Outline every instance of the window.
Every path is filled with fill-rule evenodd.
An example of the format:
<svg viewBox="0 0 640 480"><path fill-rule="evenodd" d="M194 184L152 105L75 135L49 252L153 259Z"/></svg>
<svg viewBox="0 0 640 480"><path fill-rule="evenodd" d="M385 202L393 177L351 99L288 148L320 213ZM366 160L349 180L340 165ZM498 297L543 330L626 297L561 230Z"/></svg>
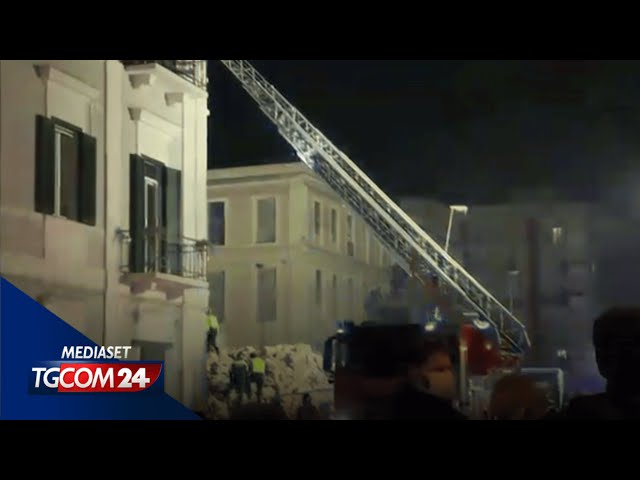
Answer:
<svg viewBox="0 0 640 480"><path fill-rule="evenodd" d="M277 317L276 274L276 268L263 268L258 268L257 297L257 313L256 318L259 323L275 322Z"/></svg>
<svg viewBox="0 0 640 480"><path fill-rule="evenodd" d="M321 231L321 204L315 200L314 205L314 211L313 215L314 221L314 234L316 239L319 239Z"/></svg>
<svg viewBox="0 0 640 480"><path fill-rule="evenodd" d="M209 240L213 245L220 246L224 246L226 242L226 237L225 232L226 228L226 213L225 202L220 201L208 202L208 216Z"/></svg>
<svg viewBox="0 0 640 480"><path fill-rule="evenodd" d="M315 273L315 300L316 306L321 306L322 304L322 273L320 270L316 270Z"/></svg>
<svg viewBox="0 0 640 480"><path fill-rule="evenodd" d="M331 209L331 240L333 244L337 243L337 213L336 209Z"/></svg>
<svg viewBox="0 0 640 480"><path fill-rule="evenodd" d="M564 232L562 227L553 227L552 232L552 239L553 245L557 246L561 244L563 241Z"/></svg>
<svg viewBox="0 0 640 480"><path fill-rule="evenodd" d="M210 289L209 296L209 306L213 311L221 324L225 319L225 300L226 296L225 294L226 280L224 271L221 271L208 274L208 280Z"/></svg>
<svg viewBox="0 0 640 480"><path fill-rule="evenodd" d="M354 256L354 226L352 214L348 214L346 218L346 229L347 251L347 256Z"/></svg>
<svg viewBox="0 0 640 480"><path fill-rule="evenodd" d="M192 261L184 263L181 249L182 235L182 184L180 171L172 169L153 159L138 155L130 155L130 181L129 228L131 239L129 254L129 270L136 273L155 271L175 275L192 274L194 268L202 268L200 275L205 275L204 265L196 265Z"/></svg>
<svg viewBox="0 0 640 480"><path fill-rule="evenodd" d="M365 260L366 262L371 265L372 263L372 251L371 244L373 239L371 233L367 228L364 233L364 240Z"/></svg>
<svg viewBox="0 0 640 480"><path fill-rule="evenodd" d="M354 289L353 278L348 278L347 281L347 313L348 319L353 321L354 311Z"/></svg>
<svg viewBox="0 0 640 480"><path fill-rule="evenodd" d="M332 278L331 289L331 321L337 320L338 312L338 296L337 279L337 275L333 274Z"/></svg>
<svg viewBox="0 0 640 480"><path fill-rule="evenodd" d="M160 190L158 181L154 178L146 177L144 179L144 206L145 204L144 219L145 234L146 240L144 243L145 255L145 265L146 271L156 271L160 266L160 245L161 241L160 234L161 230Z"/></svg>
<svg viewBox="0 0 640 480"><path fill-rule="evenodd" d="M257 230L256 243L261 244L272 243L276 243L276 199L272 197L268 198L258 199L257 204Z"/></svg>
<svg viewBox="0 0 640 480"><path fill-rule="evenodd" d="M381 243L380 246L380 253L381 251L380 258L380 265L381 267L385 267L387 264L387 258L388 260L387 252L385 248Z"/></svg>
<svg viewBox="0 0 640 480"><path fill-rule="evenodd" d="M368 230L365 233L365 257L366 262L370 265L376 265L376 251L377 245L375 237Z"/></svg>
<svg viewBox="0 0 640 480"><path fill-rule="evenodd" d="M90 225L96 225L96 139L84 133L78 128L61 120L36 116L36 157L35 180L35 210L41 213L63 217Z"/></svg>
<svg viewBox="0 0 640 480"><path fill-rule="evenodd" d="M55 176L56 186L54 194L55 196L55 207L54 214L73 220L78 220L79 216L79 185L80 181L79 174L79 155L78 138L77 133L69 129L55 124Z"/></svg>

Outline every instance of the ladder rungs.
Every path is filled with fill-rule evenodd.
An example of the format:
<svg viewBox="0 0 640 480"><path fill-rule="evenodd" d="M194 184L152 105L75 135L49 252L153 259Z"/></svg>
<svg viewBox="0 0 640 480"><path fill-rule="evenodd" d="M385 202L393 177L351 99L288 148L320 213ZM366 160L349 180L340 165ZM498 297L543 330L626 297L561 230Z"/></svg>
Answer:
<svg viewBox="0 0 640 480"><path fill-rule="evenodd" d="M436 275L450 285L458 296L471 305L474 310L496 328L501 339L517 350L524 350L529 344L525 328L507 309L415 223L413 219L396 204L342 152L338 149L245 60L222 60L223 64L239 79L245 89L258 104L263 112L278 126L280 134L294 147L302 161L326 181L370 226L386 246L396 252L402 267L406 269L411 256L417 252L419 256L419 271L426 275ZM514 330L520 331L521 335L514 336Z"/></svg>

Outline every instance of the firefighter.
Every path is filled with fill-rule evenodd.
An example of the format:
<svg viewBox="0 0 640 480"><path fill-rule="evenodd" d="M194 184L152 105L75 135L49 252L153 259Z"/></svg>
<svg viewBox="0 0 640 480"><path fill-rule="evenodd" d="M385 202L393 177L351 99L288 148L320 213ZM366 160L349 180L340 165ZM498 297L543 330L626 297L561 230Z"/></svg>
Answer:
<svg viewBox="0 0 640 480"><path fill-rule="evenodd" d="M251 395L249 385L248 367L246 362L238 355L232 364L229 372L230 382L230 390L235 390L237 397L238 403L242 404L244 394L247 393L249 398Z"/></svg>
<svg viewBox="0 0 640 480"><path fill-rule="evenodd" d="M262 389L264 384L264 380L266 369L266 364L264 359L260 357L257 353L253 352L250 354L251 360L251 376L252 380L256 385L256 390L257 402L260 403L262 399Z"/></svg>
<svg viewBox="0 0 640 480"><path fill-rule="evenodd" d="M213 310L210 306L207 312L207 323L208 327L207 342L207 351L210 352L213 348L219 356L219 349L217 345L217 337L219 329L219 323L217 317L213 311Z"/></svg>

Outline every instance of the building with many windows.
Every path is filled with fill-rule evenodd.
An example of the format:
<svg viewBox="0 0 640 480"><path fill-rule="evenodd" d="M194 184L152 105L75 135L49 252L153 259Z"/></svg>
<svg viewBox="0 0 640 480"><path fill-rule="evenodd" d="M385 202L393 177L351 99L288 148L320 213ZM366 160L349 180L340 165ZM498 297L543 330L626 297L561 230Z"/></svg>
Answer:
<svg viewBox="0 0 640 480"><path fill-rule="evenodd" d="M258 346L285 343L309 343L318 348L329 335L335 332L337 320L352 319L358 323L365 319L364 300L369 291L378 287L386 289L389 282L390 257L361 219L356 216L325 183L302 163L279 164L209 170L208 179L209 217L209 239L213 246L209 261L210 303L222 321L223 342L231 346L253 345Z"/></svg>
<svg viewBox="0 0 640 480"><path fill-rule="evenodd" d="M444 246L450 224L450 253L499 300L527 325L533 346L527 360L532 365L565 368L569 374L570 388L579 389L598 376L591 338L593 320L604 310L616 305L635 304L640 294L640 289L634 279L640 265L640 222L607 207L593 203L571 202L540 193L540 195L521 196L509 204L483 205L469 205L467 215L454 211L452 217L450 207L428 199L405 198L399 203L428 233Z"/></svg>
<svg viewBox="0 0 640 480"><path fill-rule="evenodd" d="M1 60L0 65L0 275L100 345L133 345L135 358L165 361L165 390L188 407L198 408L205 399L205 310L207 305L206 246L198 240L206 238L207 101L206 62L197 60L133 61L103 60Z"/></svg>

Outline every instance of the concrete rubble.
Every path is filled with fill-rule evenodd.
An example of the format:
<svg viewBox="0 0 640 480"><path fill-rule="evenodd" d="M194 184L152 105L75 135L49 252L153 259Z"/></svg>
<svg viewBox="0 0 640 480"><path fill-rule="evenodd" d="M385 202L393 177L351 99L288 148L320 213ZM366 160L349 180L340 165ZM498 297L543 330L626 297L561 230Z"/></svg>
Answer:
<svg viewBox="0 0 640 480"><path fill-rule="evenodd" d="M322 356L312 351L311 345L297 344L295 345L279 345L265 347L266 374L263 392L263 402L271 402L278 393L288 417L294 419L304 393L310 393L314 403L317 407L327 406L332 402L333 390L322 367ZM257 351L252 346L228 350L221 347L219 355L214 352L210 354L208 360L209 382L209 406L208 419L223 420L229 418L229 405L236 401L235 392L228 393L229 387L229 372L234 358L241 358L249 363L251 353ZM253 399L255 399L255 385L251 384L254 394Z"/></svg>

